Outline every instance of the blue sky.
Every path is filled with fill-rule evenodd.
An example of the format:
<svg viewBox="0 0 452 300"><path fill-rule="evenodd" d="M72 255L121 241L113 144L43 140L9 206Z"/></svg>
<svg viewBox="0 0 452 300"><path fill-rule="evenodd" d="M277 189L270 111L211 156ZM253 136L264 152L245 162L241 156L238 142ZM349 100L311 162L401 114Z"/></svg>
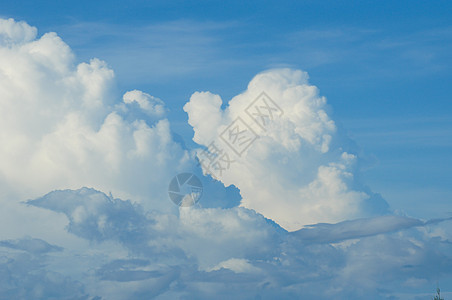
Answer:
<svg viewBox="0 0 452 300"><path fill-rule="evenodd" d="M53 1L2 2L0 15L26 21L39 28L40 32L56 31L73 49L79 61L85 61L92 57L104 58L115 71L119 87L123 91L137 87L165 100L171 111L170 119L176 132L180 132L186 141L190 141L191 129L183 119L187 117L181 108L194 91L210 90L227 99L245 89L247 82L257 73L268 68L284 66L301 69L309 73L312 82L328 100L334 112L334 116L372 159L373 166L364 172L364 181L385 196L391 205L420 217L427 213L430 218L438 213L431 203L436 203L444 214L452 194L449 172L452 124L451 113L451 58L452 28L450 22L451 4L447 1L362 1L358 3L343 1L257 1L237 2L199 1L195 2L177 1L156 2L150 1L69 2ZM426 208L423 199L434 194Z"/></svg>
<svg viewBox="0 0 452 300"><path fill-rule="evenodd" d="M328 281L328 274L319 274L315 284L348 287L341 297L359 298L363 294L408 299L426 292L425 288L439 279L433 276L421 277L431 264L443 264L437 271L442 275L450 298L452 287L447 243L452 239L451 227L427 220L450 217L452 210L452 98L452 3L448 1L277 1L29 1L0 2L0 18L26 22L39 30L36 38L29 40L7 35L18 45L40 39L45 33L55 32L67 46L52 38L38 47L48 60L33 57L34 45L22 62L12 51L0 58L1 75L17 72L18 80L0 87L0 91L11 104L26 98L23 106L0 105L0 117L38 110L37 116L5 118L0 176L1 197L21 201L36 199L21 216L30 216L39 208L43 210L26 226L1 234L0 247L25 250L32 256L27 264L33 274L36 259L45 254L53 270L61 270L62 258L67 252L90 255L85 264L96 259L92 252L103 253L110 243L116 245L110 257L96 264L98 277L118 276L118 282L128 282L121 268L135 268L131 276L154 278L152 259L136 254L153 250L158 257L162 248L168 249L173 258L164 257L167 269L158 269L159 274L179 274L178 286L174 282L159 296L212 296L195 289L196 283L183 280L190 274L204 279L205 272L215 272L219 281L238 280L226 271L248 270L244 280L252 284L272 281L270 295L278 295L278 284L308 263L299 258L305 255L320 263L329 255L328 272L342 274L345 266L347 276ZM252 86L265 86L266 78L277 78L283 88L268 88L280 95L293 84L307 89L316 85L320 94L307 97L316 103L323 95L329 104L304 107L313 117L309 121L324 134L332 137L332 145L325 155L316 152L323 142L312 141L313 148L296 153L280 151L279 144L262 144L279 163L282 156L291 157L293 165L317 167L300 175L306 183L319 166L337 167L347 188L338 204L329 207L333 213L316 220L321 223L339 223L325 241L320 237L329 227L320 226L298 230L297 237L314 237L301 252L295 252L299 242L283 229L293 228L293 216L282 218L273 206L260 207L247 183L256 183L257 174L274 172L274 176L286 177L272 187L285 189L282 198L295 194L293 175L298 171L265 161L251 173L246 167L215 183L205 176L188 156L195 148L208 146L207 140L239 110L240 102L254 93ZM188 170L197 174L205 185L202 205L213 210L181 212L168 201L148 204L139 197L166 197L166 181L178 172ZM379 193L389 205L390 217L343 212L354 192L363 192L381 205ZM251 233L245 237L250 240L232 257L225 249L241 234L226 226L229 218ZM295 255L286 260L295 268L276 268L267 261L277 249ZM386 267L379 268L378 254L372 259L359 255L380 245L383 252L393 259ZM209 246L210 232L201 231L197 226L214 226L215 220L223 225L217 245ZM353 290L348 280L359 278L361 265L349 261L357 261L372 268L363 277L363 290ZM151 105L161 105L152 96L161 98L167 110L166 115L140 108L136 97ZM317 270L309 265L298 286L283 291L290 299ZM132 233L144 238L167 235L168 239L146 245L126 236ZM296 128L295 102L290 99L282 105ZM280 278L274 282L268 277L261 281L256 268L277 272ZM340 133L332 133L327 122L319 117L324 111L336 123ZM279 245L252 257L253 245ZM123 94L137 89L135 104L123 103ZM397 270L393 285L379 279L392 270ZM75 201L66 207L56 205L53 196ZM48 217L43 226L53 232L45 233L30 228ZM140 220L132 222L137 230L124 229L124 222L131 216ZM342 152L357 155L356 165L350 166ZM342 238L351 228L365 228L357 236ZM409 256L392 248L392 243L403 249L417 249ZM87 102L102 99L102 104L77 105L80 98ZM83 275L68 273L67 285ZM294 142L279 131L284 146ZM363 225L354 218L376 217ZM105 298L114 294L111 286L105 285ZM89 226L106 223L103 233ZM168 226L170 222L191 228L182 230ZM236 207L243 196L247 211ZM15 222L6 217L1 224L8 227ZM138 205L104 196L112 191L114 196ZM18 269L12 276L30 278ZM203 125L202 120L208 119L219 127ZM86 294L98 290L84 284ZM309 81L294 70L308 72ZM141 209L163 212L146 215ZM397 284L403 285L402 296L397 294ZM348 171L355 176L350 183L346 179ZM180 136L172 141L167 130ZM96 61L86 65L93 58L104 60L106 65ZM220 105L213 94L220 95L223 101ZM180 148L179 137L189 149ZM204 254L205 249L215 251L215 255ZM79 190L83 185L98 190ZM17 213L16 203L7 208ZM263 221L261 214L277 223ZM385 284L389 285L387 293L380 290ZM346 243L333 251L338 241ZM269 191L263 198L278 195ZM36 147L36 153L22 148ZM72 189L60 194L53 190ZM373 279L381 286L370 286ZM28 27L17 31L32 32ZM83 246L73 246L83 239ZM194 238L185 240L184 233Z"/></svg>

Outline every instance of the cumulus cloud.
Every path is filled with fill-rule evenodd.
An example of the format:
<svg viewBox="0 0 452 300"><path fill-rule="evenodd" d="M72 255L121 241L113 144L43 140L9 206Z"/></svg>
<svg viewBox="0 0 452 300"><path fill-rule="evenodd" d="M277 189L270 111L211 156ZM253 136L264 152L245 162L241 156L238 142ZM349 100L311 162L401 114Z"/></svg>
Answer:
<svg viewBox="0 0 452 300"><path fill-rule="evenodd" d="M55 191L48 194L43 197L27 202L30 205L63 213L67 216L69 223L67 227L68 232L89 240L98 241L113 239L130 244L138 244L144 239L145 226L147 226L146 219L143 208L128 201L122 201L108 196L93 189L83 188L76 191Z"/></svg>
<svg viewBox="0 0 452 300"><path fill-rule="evenodd" d="M54 278L52 274L60 274L66 278L64 282L88 297L97 296L110 299L173 298L221 299L284 298L311 299L315 296L321 299L357 299L365 295L371 298L397 297L397 293L413 293L413 282L421 283L424 288L434 286L437 274L449 277L452 263L450 240L451 228L445 220L423 221L406 217L388 216L324 225L289 233L273 222L246 208L180 208L180 216L158 212L146 213L139 204L112 198L99 191L85 189L56 191L30 201L29 205L65 215L69 222L66 228L68 232L92 243L89 248L69 249L34 239L0 241L0 249L13 249L2 253L8 259L0 263L0 268L10 266L12 262L30 264L30 268L39 268L29 261L34 257L44 257L48 267L39 267L42 278ZM27 282L26 289L34 292L42 281ZM27 258L18 255L18 250L27 253ZM48 281L45 286L55 286L56 282ZM24 275L20 272L14 280Z"/></svg>
<svg viewBox="0 0 452 300"><path fill-rule="evenodd" d="M287 69L267 71L256 76L243 93L233 98L223 110L220 96L205 92L194 93L185 107L194 130L194 141L215 153L197 151L204 171L229 187L216 192L219 183L205 186L203 202L196 206L176 208L166 197L167 184L175 174L194 168L190 154L174 141L163 101L142 91L132 90L121 96L115 88L114 73L105 62L95 59L87 63L77 63L71 49L53 32L38 37L36 29L23 22L0 20L0 217L0 299L287 299L325 299L400 298L402 292L410 299L423 294L436 284L439 275L450 278L452 228L447 220L424 220L392 215L365 217L387 212L386 202L356 181L358 155L350 149L332 120L325 100L308 82L306 73ZM233 186L239 187L242 199L240 207L234 199ZM230 165L222 172L209 159ZM238 135L245 127L248 132L244 139Z"/></svg>
<svg viewBox="0 0 452 300"><path fill-rule="evenodd" d="M231 255L237 258L258 257L265 257L272 248L272 243L278 239L278 234L284 234L284 230L275 225L269 226L270 221L251 210L240 208L225 209L217 208L200 209L188 208L181 208L178 216L171 214L165 214L156 211L146 212L141 205L118 199L113 198L93 189L82 188L78 190L54 191L34 200L27 201L28 205L65 214L69 222L66 227L67 231L81 238L97 242L110 240L117 241L131 250L138 252L170 253L174 250L174 255L178 255L174 243L177 239L177 247L184 246L183 258L190 257L196 260L200 268L207 269L215 267L218 263L230 259ZM252 244L268 244L256 250ZM247 240L248 244L240 245L241 240ZM170 241L166 241L167 235L171 235ZM208 253L203 248L209 248Z"/></svg>
<svg viewBox="0 0 452 300"><path fill-rule="evenodd" d="M165 112L164 102L160 99L138 90L134 90L126 93L123 96L124 103L131 104L135 103L144 111L151 116L162 117Z"/></svg>
<svg viewBox="0 0 452 300"><path fill-rule="evenodd" d="M348 149L335 124L329 115L325 97L320 96L317 88L308 83L308 75L301 71L286 69L278 69L264 72L254 77L249 84L247 90L231 99L228 103L227 108L223 110L221 97L207 92L198 92L193 94L184 108L189 117L189 123L194 129L194 141L208 149L197 153L205 172L219 180L226 186L233 185L240 189L242 199L241 206L253 209L276 222L288 230L297 230L308 224L323 222L337 222L352 218L367 216L386 212L387 206L386 202L360 185L355 178L356 172L357 155Z"/></svg>
<svg viewBox="0 0 452 300"><path fill-rule="evenodd" d="M2 44L7 46L13 44L25 43L30 41L34 39L37 33L37 29L28 25L26 22L16 22L12 19L0 19L0 34L1 38L0 40Z"/></svg>
<svg viewBox="0 0 452 300"><path fill-rule="evenodd" d="M162 187L180 170L190 167L190 159L187 152L177 143L173 141L170 125L165 116L166 108L161 100L141 91L133 90L125 93L121 100L116 91L113 72L105 62L93 58L89 63L76 63L72 50L54 33L47 33L39 37L36 29L23 22L18 22L11 19L0 21L0 145L0 177L5 188L1 193L23 200L56 189L90 186L138 201L147 202L154 208L169 209Z"/></svg>

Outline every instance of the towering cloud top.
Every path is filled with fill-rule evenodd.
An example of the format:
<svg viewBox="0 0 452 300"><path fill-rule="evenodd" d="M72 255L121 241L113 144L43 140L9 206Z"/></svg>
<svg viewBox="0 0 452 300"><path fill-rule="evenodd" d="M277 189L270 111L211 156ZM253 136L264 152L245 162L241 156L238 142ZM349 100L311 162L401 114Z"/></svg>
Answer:
<svg viewBox="0 0 452 300"><path fill-rule="evenodd" d="M37 33L37 29L31 26L24 22L15 22L14 19L0 19L0 44L5 45L11 45L25 43L35 39Z"/></svg>
<svg viewBox="0 0 452 300"><path fill-rule="evenodd" d="M234 185L239 188L243 199L241 205L253 209L276 222L288 230L298 230L304 225L320 222L337 222L347 219L384 212L387 206L385 202L360 188L355 179L357 156L346 149L346 141L341 139L334 122L327 113L328 109L325 98L318 95L318 89L308 83L308 75L302 71L287 69L278 69L264 72L254 77L249 84L247 90L230 100L226 109L221 109L222 101L220 97L207 92L194 94L184 108L189 116L189 122L195 132L193 140L207 149L198 153L198 157L205 172L224 183L225 186Z"/></svg>

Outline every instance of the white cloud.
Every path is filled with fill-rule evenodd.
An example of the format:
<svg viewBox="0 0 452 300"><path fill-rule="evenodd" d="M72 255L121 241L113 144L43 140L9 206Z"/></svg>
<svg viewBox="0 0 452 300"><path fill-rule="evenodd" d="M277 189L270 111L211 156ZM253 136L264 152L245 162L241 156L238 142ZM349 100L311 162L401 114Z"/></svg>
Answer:
<svg viewBox="0 0 452 300"><path fill-rule="evenodd" d="M184 108L189 117L189 122L195 132L193 140L206 148L213 145L224 152L218 157L225 171L217 172L219 164L210 164L208 159L202 152L198 152L198 158L203 161L204 171L218 178L225 186L234 185L239 189L243 198L240 205L254 210L275 221L287 230L297 230L305 225L321 222L339 222L347 219L377 214L385 211L387 205L383 200L359 187L355 179L357 156L346 149L346 143L342 141L334 122L329 116L325 98L318 95L317 87L309 85L307 73L288 69L278 69L264 72L255 76L248 86L247 90L230 100L225 111L221 109L222 101L219 96L207 92L201 93L194 93ZM248 148L241 148L239 144L247 145L247 140L259 136ZM246 131L250 136L233 135L239 131ZM268 95L269 99L261 100Z"/></svg>
<svg viewBox="0 0 452 300"><path fill-rule="evenodd" d="M185 298L208 299L276 299L332 299L393 298L402 293L422 295L436 284L438 274L449 279L451 275L451 226L443 220L423 221L401 216L381 216L330 224L318 224L290 233L265 217L271 218L289 230L320 221L334 223L351 217L377 214L386 208L376 195L361 187L355 179L357 156L346 147L334 123L329 117L325 99L318 96L317 89L307 83L307 75L301 71L273 70L260 74L253 79L245 92L232 99L226 111L221 109L221 97L208 93L195 93L185 107L195 131L194 141L206 147L212 141L227 147L218 136L239 115L259 134L259 138L242 154L220 178L224 185L237 185L243 197L242 207L222 208L201 208L229 200L230 192L216 193L225 199L214 200L209 186L204 194L205 205L179 209L168 213L168 207L177 208L167 199L166 190L170 177L191 166L189 154L173 141L163 102L144 92L133 90L121 97L115 91L113 71L102 61L96 59L78 65L69 47L53 32L37 38L37 29L22 22L0 19L0 244L0 299L56 298L61 299L174 299ZM284 112L266 127L260 128L244 110L264 89ZM120 200L95 189L116 194L129 200Z"/></svg>
<svg viewBox="0 0 452 300"><path fill-rule="evenodd" d="M0 145L0 172L3 185L9 187L2 194L14 195L16 199L24 200L58 188L75 188L90 186L127 198L148 203L148 207L159 209L172 209L171 204L166 198L163 188L178 171L190 168L189 154L173 141L169 121L163 117L166 110L161 100L141 91L135 90L126 93L121 104L115 88L113 71L102 61L93 58L89 63L76 64L72 50L54 33L47 33L38 38L36 28L10 19L0 21Z"/></svg>
<svg viewBox="0 0 452 300"><path fill-rule="evenodd" d="M210 271L214 271L222 269L228 269L236 273L254 273L259 272L259 269L255 267L246 260L244 259L240 259L232 258L222 262L210 270Z"/></svg>
<svg viewBox="0 0 452 300"><path fill-rule="evenodd" d="M12 19L0 19L0 37L1 37L0 41L2 45L10 46L12 44L16 44L25 43L30 41L34 39L37 33L37 29L28 25L27 23L23 22L16 22Z"/></svg>
<svg viewBox="0 0 452 300"><path fill-rule="evenodd" d="M257 297L311 299L315 296L321 299L348 299L396 297L397 293L413 293L412 281L422 285L421 294L435 286L438 274L446 278L450 275L452 262L450 241L436 238L436 231L441 225L443 236L450 236L451 227L437 220L425 222L405 217L387 216L327 225L323 224L295 233L288 233L253 211L243 208L222 209L180 208L180 217L156 212L146 213L139 205L110 197L92 189L56 191L27 203L34 207L44 208L57 213L63 212L69 220L67 231L91 242L90 247L75 249L51 245L42 240L28 239L0 241L0 249L10 249L3 253L4 257L14 258L19 263L29 263L30 258L17 257L17 251L25 251L34 257L42 257L49 267L38 267L44 279L47 272L65 275L67 282L78 282L80 291L110 299L139 299L144 297L209 299L220 298L248 299ZM26 286L30 291L42 282L27 282ZM17 278L27 276L14 266ZM338 240L353 241L349 243L330 244ZM12 263L0 261L0 269ZM49 282L44 285L52 287L55 283Z"/></svg>
<svg viewBox="0 0 452 300"><path fill-rule="evenodd" d="M123 96L124 103L128 104L137 103L139 107L152 117L162 117L165 112L164 102L160 99L138 90L134 90L126 93Z"/></svg>

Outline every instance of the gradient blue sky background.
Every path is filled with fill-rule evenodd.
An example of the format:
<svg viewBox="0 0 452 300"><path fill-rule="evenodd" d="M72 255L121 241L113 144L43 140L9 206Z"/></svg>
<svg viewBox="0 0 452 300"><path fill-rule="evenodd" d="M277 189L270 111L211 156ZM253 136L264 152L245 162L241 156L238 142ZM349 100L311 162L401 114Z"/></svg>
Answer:
<svg viewBox="0 0 452 300"><path fill-rule="evenodd" d="M452 198L452 100L452 50L452 3L448 1L332 1L161 1L80 1L76 2L56 1L4 1L0 6L0 15L26 21L39 29L41 34L54 30L73 48L79 62L95 57L106 60L115 72L119 87L124 91L137 88L163 99L171 110L169 117L174 130L182 135L188 144L193 133L181 108L195 90L208 90L219 94L226 100L243 90L253 75L267 68L287 66L309 72L311 83L319 87L321 95L326 96L333 110L335 120L343 125L370 160L363 174L363 181L384 196L391 206L418 217L439 217L450 211L450 202Z"/></svg>
<svg viewBox="0 0 452 300"><path fill-rule="evenodd" d="M38 39L46 32L56 32L77 56L74 66L95 57L104 60L115 73L117 104L125 92L138 89L162 99L169 109L168 119L172 130L180 136L191 150L199 146L192 141L194 131L183 108L195 91L209 91L223 97L223 108L230 99L247 89L247 85L256 74L271 68L287 67L308 72L311 81L328 100L330 117L347 132L361 150L358 182L381 194L394 211L394 215L329 225L321 224L289 235L254 211L239 208L186 210L174 215L146 214L130 202L110 198L93 190L54 192L33 201L23 210L8 206L7 195L1 199L6 206L1 212L0 226L3 230L0 247L27 251L36 256L37 263L26 261L7 270L17 271L17 283L41 270L41 254L49 252L49 270L75 270L73 278L84 281L88 290L103 289L121 299L115 288L118 282L135 282L124 269L136 267L139 275L147 260L156 259L160 274L148 273L164 281L162 294L170 298L176 295L196 295L190 288L197 287L199 278L207 278L205 287L209 286L211 277L225 284L223 291L233 293L228 283L249 277L235 277L218 267L209 271L203 264L224 263L237 264L253 274L255 266L266 268L267 274L291 294L293 285L303 291L302 282L313 289L338 286L354 292L362 287L393 299L402 283L407 294L400 299L413 299L412 293L418 293L420 299L434 290L433 282L439 279L450 297L452 258L448 257L452 238L448 221L437 225L432 219L451 217L452 208L452 1L269 1L30 1L0 1L0 18L24 21L38 29ZM220 182L204 189L211 202L205 205L215 207L217 194L207 194L216 189L224 202L234 199L228 207L237 205L238 192L224 189ZM143 171L134 162L132 175L164 177L158 168ZM280 258L292 266L273 269L274 251L281 251ZM59 97L58 90L53 95L50 81L37 89L41 94ZM17 171L26 182L36 183L33 175L28 176L26 169ZM30 64L16 71L21 82L24 71L40 68ZM160 289L138 279L144 291ZM110 216L105 232L95 226ZM333 251L330 245L343 240L345 244ZM134 190L134 178L122 181ZM166 186L159 184L166 206ZM30 277L30 290L34 292L36 278ZM249 286L265 281L259 278L248 281ZM51 210L60 214L46 214L35 207ZM172 160L163 166L176 172ZM95 285L109 280L116 281L110 286ZM148 224L163 224L161 232ZM176 151L167 157L177 158L183 155ZM233 230L223 224L242 224ZM256 248L267 249L265 255L255 252ZM87 207L85 219L78 209ZM32 80L23 82L40 82L33 72ZM17 84L16 91L20 100L21 86ZM53 151L54 144L49 143L49 154ZM67 161L67 169L77 164ZM330 272L340 274L338 281ZM17 261L27 257L19 253ZM0 269L14 259L0 264ZM181 261L173 263L172 255ZM61 293L68 294L62 284ZM193 104L194 110L204 107ZM22 222L28 217L34 222Z"/></svg>

